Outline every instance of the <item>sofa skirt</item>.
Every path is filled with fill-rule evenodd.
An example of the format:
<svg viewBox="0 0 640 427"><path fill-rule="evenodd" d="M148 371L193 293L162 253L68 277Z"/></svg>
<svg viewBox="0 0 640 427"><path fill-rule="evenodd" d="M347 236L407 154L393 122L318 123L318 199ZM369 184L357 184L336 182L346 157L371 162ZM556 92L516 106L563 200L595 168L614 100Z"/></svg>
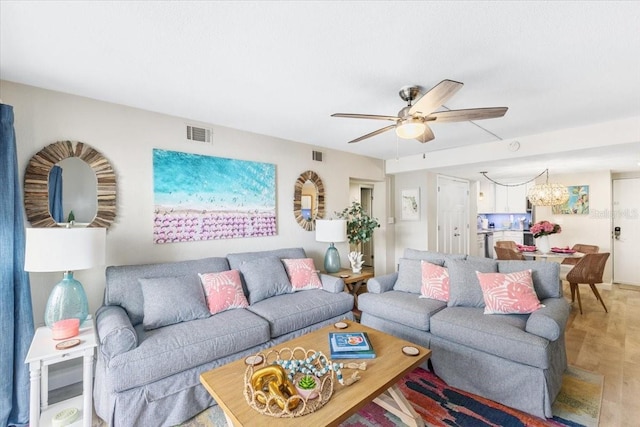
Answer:
<svg viewBox="0 0 640 427"><path fill-rule="evenodd" d="M551 406L561 388L563 374L566 370L567 364L564 336L548 344L553 347L549 353L554 356L549 362L549 369L543 369L515 362L471 348L432 336L431 345L432 354L431 359L434 373L450 386L490 399L512 408L517 409L542 418L549 418L553 416Z"/></svg>

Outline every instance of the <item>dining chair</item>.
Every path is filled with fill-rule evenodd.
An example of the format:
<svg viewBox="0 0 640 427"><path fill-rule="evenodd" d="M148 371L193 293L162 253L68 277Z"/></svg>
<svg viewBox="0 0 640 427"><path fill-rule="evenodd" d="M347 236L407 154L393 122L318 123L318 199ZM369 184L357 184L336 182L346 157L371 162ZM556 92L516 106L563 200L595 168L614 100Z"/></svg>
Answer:
<svg viewBox="0 0 640 427"><path fill-rule="evenodd" d="M526 260L524 256L518 251L503 247L495 246L494 248L496 252L497 258L499 260Z"/></svg>
<svg viewBox="0 0 640 427"><path fill-rule="evenodd" d="M581 258L580 257L577 263L566 276L566 280L569 282L570 286L572 302L574 302L576 293L581 314L583 314L579 289L579 284L588 284L596 297L602 305L606 313L608 313L607 308L595 284L602 283L603 272L610 253L588 253Z"/></svg>
<svg viewBox="0 0 640 427"><path fill-rule="evenodd" d="M561 280L566 280L566 276L571 269L577 264L580 258L566 258L562 260L561 265L560 276ZM589 253L599 253L599 246L595 245L580 244L576 244L572 246L572 250L577 252L586 254Z"/></svg>
<svg viewBox="0 0 640 427"><path fill-rule="evenodd" d="M518 248L516 242L514 241L504 240L506 241L496 241L495 244L496 247L505 248L507 248L517 252Z"/></svg>

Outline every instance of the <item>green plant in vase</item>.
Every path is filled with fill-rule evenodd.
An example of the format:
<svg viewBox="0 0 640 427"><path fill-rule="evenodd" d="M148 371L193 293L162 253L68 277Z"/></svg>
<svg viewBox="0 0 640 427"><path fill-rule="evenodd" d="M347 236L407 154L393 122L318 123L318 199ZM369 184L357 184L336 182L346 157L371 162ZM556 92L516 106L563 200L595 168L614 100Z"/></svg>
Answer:
<svg viewBox="0 0 640 427"><path fill-rule="evenodd" d="M305 390L310 390L314 389L317 385L314 377L307 375L300 379L299 384L298 382L299 387Z"/></svg>
<svg viewBox="0 0 640 427"><path fill-rule="evenodd" d="M336 216L347 221L347 236L350 244L355 245L358 250L360 245L360 244L372 240L374 229L380 227L378 220L370 217L359 202L354 201L351 206L346 208L340 212L336 212Z"/></svg>
<svg viewBox="0 0 640 427"><path fill-rule="evenodd" d="M362 244L371 240L375 229L380 227L378 220L369 216L360 203L355 200L351 205L340 212L335 213L338 218L343 219L347 221L347 236L350 244L356 248L355 252L351 252L349 258L351 262L353 272L360 272L362 264Z"/></svg>
<svg viewBox="0 0 640 427"><path fill-rule="evenodd" d="M319 395L318 386L318 382L317 378L311 375L306 375L301 377L295 385L297 391L299 395L305 399L316 399Z"/></svg>

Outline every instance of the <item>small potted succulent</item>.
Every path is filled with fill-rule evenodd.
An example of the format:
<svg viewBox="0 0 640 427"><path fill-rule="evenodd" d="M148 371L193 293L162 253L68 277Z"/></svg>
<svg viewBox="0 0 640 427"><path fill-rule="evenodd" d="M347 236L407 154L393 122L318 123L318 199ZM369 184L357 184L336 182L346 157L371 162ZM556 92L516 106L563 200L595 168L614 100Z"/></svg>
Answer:
<svg viewBox="0 0 640 427"><path fill-rule="evenodd" d="M305 399L316 399L319 395L319 388L320 384L319 380L315 376L309 375L304 375L296 382L295 386L299 395Z"/></svg>

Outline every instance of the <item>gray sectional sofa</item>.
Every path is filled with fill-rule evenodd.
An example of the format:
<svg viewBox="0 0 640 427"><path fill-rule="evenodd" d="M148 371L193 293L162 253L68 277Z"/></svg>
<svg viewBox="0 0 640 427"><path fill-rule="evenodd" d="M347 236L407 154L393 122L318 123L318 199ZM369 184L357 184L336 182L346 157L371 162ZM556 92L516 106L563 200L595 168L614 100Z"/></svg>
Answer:
<svg viewBox="0 0 640 427"><path fill-rule="evenodd" d="M268 251L231 254L225 258L219 257L188 261L143 265L113 266L107 268L104 304L96 313L96 324L99 343L95 378L94 401L96 413L111 426L167 426L179 424L216 403L199 382L199 375L203 372L343 319L352 319L353 296L343 291L344 283L340 278L321 274L322 288L292 292L282 275L281 259L307 258L302 247ZM199 273L223 272L232 269L239 270L243 290L250 304L247 308L236 308L210 315L203 294L198 295Z"/></svg>
<svg viewBox="0 0 640 427"><path fill-rule="evenodd" d="M490 399L540 417L552 417L551 406L561 387L562 376L567 366L564 332L570 309L563 295L559 279L559 263L539 261L498 261L485 258L406 249L399 263L398 272L370 279L367 284L368 292L358 296L358 307L362 312L361 323L432 349L430 362L435 373L449 385ZM531 269L535 293L544 306L530 314L485 314L482 290L475 271L510 273L518 272ZM450 294L448 302L419 297L421 290L421 260L448 268L450 283Z"/></svg>

